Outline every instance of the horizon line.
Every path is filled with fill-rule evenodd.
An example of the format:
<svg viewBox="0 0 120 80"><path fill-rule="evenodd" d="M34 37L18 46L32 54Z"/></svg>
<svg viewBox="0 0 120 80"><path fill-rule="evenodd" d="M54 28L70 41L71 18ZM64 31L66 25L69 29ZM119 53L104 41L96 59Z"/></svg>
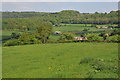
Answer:
<svg viewBox="0 0 120 80"><path fill-rule="evenodd" d="M28 10L28 11L0 11L0 12L43 12L43 13L57 13L57 12L61 12L61 11L67 11L67 9L66 10L60 10L60 11L33 11L32 10L30 11ZM108 12L98 12L97 10L96 12L81 12L77 10L71 10L71 11L78 11L80 13L95 13L98 12L98 13L110 13L111 11L119 11L119 10L112 10ZM70 9L69 9L70 10Z"/></svg>

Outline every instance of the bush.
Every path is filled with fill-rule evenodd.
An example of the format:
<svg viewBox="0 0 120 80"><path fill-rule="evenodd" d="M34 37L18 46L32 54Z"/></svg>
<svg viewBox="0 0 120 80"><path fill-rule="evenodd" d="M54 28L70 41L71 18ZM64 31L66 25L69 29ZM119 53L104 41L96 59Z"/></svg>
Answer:
<svg viewBox="0 0 120 80"><path fill-rule="evenodd" d="M71 33L67 33L69 32L65 33L64 33L60 35L60 39L58 40L63 41L70 41L70 42L74 40L74 35Z"/></svg>
<svg viewBox="0 0 120 80"><path fill-rule="evenodd" d="M47 43L58 43L58 41L54 40L47 40Z"/></svg>
<svg viewBox="0 0 120 80"><path fill-rule="evenodd" d="M4 43L3 46L12 46L19 45L19 41L16 39L12 40L9 40Z"/></svg>
<svg viewBox="0 0 120 80"><path fill-rule="evenodd" d="M83 58L80 62L79 64L88 64L96 71L94 72L104 71L108 71L106 70L110 71L109 70L115 73L117 73L118 68L116 64L114 65L113 65L107 61L103 59L98 59L87 57L89 58ZM113 63L118 63L116 61Z"/></svg>
<svg viewBox="0 0 120 80"><path fill-rule="evenodd" d="M90 41L103 41L104 40L103 37L98 36L100 35L94 34L90 34L86 35L86 36L89 42Z"/></svg>
<svg viewBox="0 0 120 80"><path fill-rule="evenodd" d="M88 31L90 29L84 28L83 32L84 31Z"/></svg>
<svg viewBox="0 0 120 80"><path fill-rule="evenodd" d="M107 36L106 41L111 41L115 42L120 41L119 39L119 35L114 35L109 37L108 38Z"/></svg>
<svg viewBox="0 0 120 80"><path fill-rule="evenodd" d="M80 61L80 64L91 63L94 59L89 57L87 58L85 58Z"/></svg>
<svg viewBox="0 0 120 80"><path fill-rule="evenodd" d="M11 38L16 39L18 39L20 37L20 33L12 33L11 36Z"/></svg>
<svg viewBox="0 0 120 80"><path fill-rule="evenodd" d="M28 33L23 33L19 38L20 45L21 44L35 44L40 43L40 39L39 41L36 37L35 39L35 35Z"/></svg>

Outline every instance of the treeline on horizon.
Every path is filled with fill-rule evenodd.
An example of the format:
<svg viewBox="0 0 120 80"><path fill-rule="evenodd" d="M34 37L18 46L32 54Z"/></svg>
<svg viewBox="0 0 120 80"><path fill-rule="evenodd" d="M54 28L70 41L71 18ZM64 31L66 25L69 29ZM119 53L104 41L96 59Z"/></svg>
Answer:
<svg viewBox="0 0 120 80"><path fill-rule="evenodd" d="M57 26L62 23L63 24L118 24L118 18L119 14L117 13L120 11L112 11L109 13L97 13L99 12L91 13L80 13L79 11L69 10L64 10L60 12L51 13L43 12L2 12L3 25L10 20L11 22L11 20L14 21L24 19L24 20L27 19L37 20L38 22L45 21L51 22L52 24Z"/></svg>
<svg viewBox="0 0 120 80"><path fill-rule="evenodd" d="M78 41L73 38L77 35L72 33L63 33L58 36L61 37L57 40L51 39L49 38L52 33L53 35L53 26L58 27L64 27L61 25L72 24L85 24L85 26L81 26L84 27L88 27L87 25L88 24L93 24L89 27L95 27L99 24L100 25L107 24L107 27L111 28L115 26L112 25L115 24L115 25L119 23L118 18L118 11L112 11L109 13L97 13L99 12L91 13L81 13L77 11L69 10L65 10L60 12L54 13L34 12L3 12L2 17L3 17L2 22L2 29L5 30L9 31L10 30L15 31L17 30L18 32L21 31L24 33L12 33L9 39L8 39L3 42L4 44L4 46L21 45L29 44L44 43L52 43L69 42L74 42ZM118 38L118 34L120 34L118 30L111 30L109 29L100 34L84 34L79 36L86 37L87 37L88 40L84 40L89 42L94 41L100 41L115 42L119 42ZM118 26L118 24L116 28L120 27Z"/></svg>

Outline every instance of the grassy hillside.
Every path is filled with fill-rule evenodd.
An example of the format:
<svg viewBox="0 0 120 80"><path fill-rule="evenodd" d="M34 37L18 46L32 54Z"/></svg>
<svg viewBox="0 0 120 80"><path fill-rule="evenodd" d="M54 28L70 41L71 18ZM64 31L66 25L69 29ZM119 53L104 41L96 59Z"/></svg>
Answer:
<svg viewBox="0 0 120 80"><path fill-rule="evenodd" d="M118 44L116 43L63 43L65 44L60 43L58 44L43 44L31 45L19 46L7 47L3 47L3 78L111 78L118 77L117 75L117 71L118 49Z"/></svg>

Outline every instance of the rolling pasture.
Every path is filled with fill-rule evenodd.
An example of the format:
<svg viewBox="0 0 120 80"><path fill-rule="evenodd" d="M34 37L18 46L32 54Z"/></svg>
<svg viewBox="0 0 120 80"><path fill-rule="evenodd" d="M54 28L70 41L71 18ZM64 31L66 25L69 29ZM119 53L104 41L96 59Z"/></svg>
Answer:
<svg viewBox="0 0 120 80"><path fill-rule="evenodd" d="M2 45L0 49L2 49L1 59L0 66L2 66L2 74L2 78L57 78L118 78L118 61L120 61L118 57L118 43L119 41L117 37L118 37L119 32L117 29L120 27L116 25L120 22L118 22L118 12L120 11L111 11L108 13L97 13L99 12L91 13L80 13L79 11L69 10L63 10L59 12L46 12L23 11L17 12L19 11L13 11L11 12L7 11L2 12L2 30L0 30L0 37L2 37L2 39L0 39L0 45ZM31 32L29 33L24 33L26 32Z"/></svg>
<svg viewBox="0 0 120 80"><path fill-rule="evenodd" d="M118 67L118 44L116 43L59 43L57 44L42 44L18 46L5 47L1 48L3 49L3 78L116 78L118 77L117 73Z"/></svg>
<svg viewBox="0 0 120 80"><path fill-rule="evenodd" d="M79 32L85 29L86 28L91 30L89 31L100 31L105 29L96 29L95 27L91 27L90 28L91 24L86 24L87 27L85 27L85 24L66 24L64 25L60 26L62 27L54 27L54 31L58 31L56 30L64 32L71 31L79 31ZM65 25L66 25L66 26L65 27ZM103 26L104 26L104 25L103 24Z"/></svg>
<svg viewBox="0 0 120 80"><path fill-rule="evenodd" d="M80 34L85 33L100 33L104 31L105 30L107 29L98 29L94 27L89 27L92 25L90 24L86 24L87 27L83 27L86 25L84 24L62 24L62 26L58 27L53 27L53 32L58 31L64 32L68 32L77 33L78 36L80 36ZM22 33L26 31L20 31L10 30L3 30L2 33L2 38L5 39L10 37L10 36L13 32L18 33ZM49 37L52 39L58 40L57 39L60 37L57 35L53 35L53 34ZM109 26L107 24L105 25L96 25L99 26ZM27 31L28 32L33 32L36 30L30 30L32 31ZM87 31L82 31L85 29L90 29ZM115 26L117 25L112 25ZM113 28L113 30L114 30L114 29Z"/></svg>
<svg viewBox="0 0 120 80"><path fill-rule="evenodd" d="M84 24L66 24L66 26L62 25L61 27L53 27L53 32L57 31L66 32L75 32L80 33L81 32L82 34L82 30L84 30L85 28L89 29L87 28L91 29L89 31L93 32L91 31L102 31L105 29L100 30L102 29L97 29L94 27L84 27L83 28ZM16 33L21 33L25 32L27 31L21 31L11 30L3 30L2 33L2 39L6 39L10 37L13 32ZM50 39L58 40L59 39L59 35L55 35L53 33L50 37ZM35 31L33 30L29 31L26 32L33 32ZM87 26L90 26L90 24L87 24Z"/></svg>

